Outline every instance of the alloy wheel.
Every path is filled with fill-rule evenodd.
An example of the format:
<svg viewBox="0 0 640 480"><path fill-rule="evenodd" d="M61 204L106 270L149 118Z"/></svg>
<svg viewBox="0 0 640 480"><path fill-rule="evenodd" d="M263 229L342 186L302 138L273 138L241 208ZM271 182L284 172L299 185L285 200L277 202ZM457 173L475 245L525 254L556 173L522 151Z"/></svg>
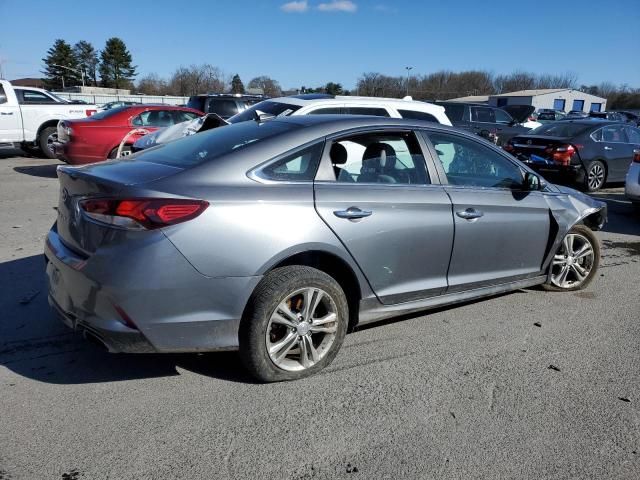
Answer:
<svg viewBox="0 0 640 480"><path fill-rule="evenodd" d="M589 276L593 267L595 255L593 247L591 243L585 236L575 233L571 233L566 235L559 250L554 257L552 265L551 280L554 286L565 289L577 287L583 283Z"/></svg>
<svg viewBox="0 0 640 480"><path fill-rule="evenodd" d="M597 190L601 187L604 182L605 176L605 171L603 166L599 163L595 163L589 170L588 175L588 187L592 190Z"/></svg>
<svg viewBox="0 0 640 480"><path fill-rule="evenodd" d="M54 132L47 137L47 147L53 154L53 143L57 141L58 140L58 136L57 132Z"/></svg>
<svg viewBox="0 0 640 480"><path fill-rule="evenodd" d="M308 369L320 361L329 351L336 338L339 319L335 301L326 291L313 287L307 287L293 292L280 302L271 315L266 332L266 344L268 353L271 360L277 367L287 371L298 371Z"/></svg>

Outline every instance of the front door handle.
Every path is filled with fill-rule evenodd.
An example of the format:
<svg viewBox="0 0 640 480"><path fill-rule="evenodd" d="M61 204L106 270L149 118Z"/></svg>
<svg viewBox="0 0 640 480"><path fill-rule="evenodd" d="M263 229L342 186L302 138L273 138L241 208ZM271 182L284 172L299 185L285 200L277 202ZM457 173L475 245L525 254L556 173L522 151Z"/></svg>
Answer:
<svg viewBox="0 0 640 480"><path fill-rule="evenodd" d="M609 151L613 150L613 147L605 146L604 149L605 151Z"/></svg>
<svg viewBox="0 0 640 480"><path fill-rule="evenodd" d="M3 115L13 115L13 112L3 112L1 113L0 114Z"/></svg>
<svg viewBox="0 0 640 480"><path fill-rule="evenodd" d="M470 220L476 219L481 217L485 214L481 211L477 210L473 208L468 208L465 210L456 212L456 215L463 219Z"/></svg>
<svg viewBox="0 0 640 480"><path fill-rule="evenodd" d="M358 219L370 216L374 212L370 211L362 210L357 207L350 207L345 210L335 211L332 213L339 218L348 219L352 220L353 219Z"/></svg>

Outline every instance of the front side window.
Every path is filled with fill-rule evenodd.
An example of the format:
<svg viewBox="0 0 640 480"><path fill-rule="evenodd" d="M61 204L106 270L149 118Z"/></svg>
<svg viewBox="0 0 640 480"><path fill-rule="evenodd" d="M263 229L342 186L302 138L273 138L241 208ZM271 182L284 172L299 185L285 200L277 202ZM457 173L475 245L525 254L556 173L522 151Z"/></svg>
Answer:
<svg viewBox="0 0 640 480"><path fill-rule="evenodd" d="M627 127L627 129L626 129L629 141L629 143L633 144L640 145L640 129L632 127Z"/></svg>
<svg viewBox="0 0 640 480"><path fill-rule="evenodd" d="M602 133L602 142L619 143L627 143L628 141L623 127L618 125L613 125L611 126L606 126L601 129Z"/></svg>
<svg viewBox="0 0 640 480"><path fill-rule="evenodd" d="M430 183L423 155L414 133L390 133L389 132L352 136L336 140L331 144L330 155L336 181L341 183L386 184L426 184Z"/></svg>
<svg viewBox="0 0 640 480"><path fill-rule="evenodd" d="M522 188L523 182L523 173L519 167L490 148L474 140L454 135L442 133L429 133L429 137L441 162L449 183L453 185L516 189Z"/></svg>
<svg viewBox="0 0 640 480"><path fill-rule="evenodd" d="M439 123L437 119L432 115L428 113L419 111L407 110L397 110L403 118L416 120L420 120L432 122Z"/></svg>
<svg viewBox="0 0 640 480"><path fill-rule="evenodd" d="M44 104L57 103L54 99L43 93L38 91L32 90L22 90L22 104Z"/></svg>
<svg viewBox="0 0 640 480"><path fill-rule="evenodd" d="M347 114L356 115L362 115L375 116L388 117L390 116L387 110L383 108L367 107L347 107L346 112Z"/></svg>
<svg viewBox="0 0 640 480"><path fill-rule="evenodd" d="M495 115L495 119L497 123L505 124L509 124L513 122L513 118L506 112L502 110L498 109L497 109L493 111Z"/></svg>
<svg viewBox="0 0 640 480"><path fill-rule="evenodd" d="M471 120L475 122L490 123L495 123L496 119L495 114L493 109L484 107L471 107Z"/></svg>
<svg viewBox="0 0 640 480"><path fill-rule="evenodd" d="M135 126L168 127L174 124L174 120L171 111L161 110L150 110L142 113L134 118L132 124Z"/></svg>
<svg viewBox="0 0 640 480"><path fill-rule="evenodd" d="M256 174L260 177L268 180L281 181L313 181L317 170L320 158L322 153L323 143L319 143L300 151L294 153L274 162L259 170Z"/></svg>

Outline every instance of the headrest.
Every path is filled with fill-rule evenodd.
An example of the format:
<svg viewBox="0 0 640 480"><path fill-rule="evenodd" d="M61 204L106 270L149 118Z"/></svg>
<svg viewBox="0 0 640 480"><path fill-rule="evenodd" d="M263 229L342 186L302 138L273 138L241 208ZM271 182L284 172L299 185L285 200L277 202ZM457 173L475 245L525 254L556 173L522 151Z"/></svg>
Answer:
<svg viewBox="0 0 640 480"><path fill-rule="evenodd" d="M333 143L333 144L330 150L330 156L331 162L335 165L341 165L346 163L348 155L346 148L342 144L338 143Z"/></svg>
<svg viewBox="0 0 640 480"><path fill-rule="evenodd" d="M395 163L395 159L396 153L394 149L389 145L381 143L373 143L367 147L363 155L363 161L378 158L380 159L379 163L381 167L387 166L387 157L393 157L393 159L389 159L389 161Z"/></svg>

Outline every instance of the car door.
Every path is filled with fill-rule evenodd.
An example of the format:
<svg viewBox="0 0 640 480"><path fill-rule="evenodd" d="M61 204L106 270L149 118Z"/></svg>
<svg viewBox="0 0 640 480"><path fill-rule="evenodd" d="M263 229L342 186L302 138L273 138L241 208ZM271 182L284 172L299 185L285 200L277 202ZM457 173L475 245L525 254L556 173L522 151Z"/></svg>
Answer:
<svg viewBox="0 0 640 480"><path fill-rule="evenodd" d="M454 245L448 275L448 291L460 291L540 275L544 257L549 244L551 226L549 208L541 192L523 190L523 169L505 155L484 142L453 133L429 131L426 135L433 147L434 155L441 161L442 173L448 182L445 188L451 199L453 206L455 229Z"/></svg>
<svg viewBox="0 0 640 480"><path fill-rule="evenodd" d="M20 118L20 111L18 105L11 105L8 100L8 97L2 85L0 83L0 143L10 143L22 141L23 135Z"/></svg>
<svg viewBox="0 0 640 480"><path fill-rule="evenodd" d="M607 176L607 181L624 181L628 168L630 162L633 156L633 148L628 139L626 134L624 125L613 125L605 125L601 130L602 146L608 169Z"/></svg>
<svg viewBox="0 0 640 480"><path fill-rule="evenodd" d="M358 264L378 298L385 304L399 303L441 294L447 288L446 277L453 240L453 223L450 201L442 185L438 184L434 166L427 167L422 147L424 143L412 131L379 130L328 138L319 173L314 184L316 211L337 236Z"/></svg>

